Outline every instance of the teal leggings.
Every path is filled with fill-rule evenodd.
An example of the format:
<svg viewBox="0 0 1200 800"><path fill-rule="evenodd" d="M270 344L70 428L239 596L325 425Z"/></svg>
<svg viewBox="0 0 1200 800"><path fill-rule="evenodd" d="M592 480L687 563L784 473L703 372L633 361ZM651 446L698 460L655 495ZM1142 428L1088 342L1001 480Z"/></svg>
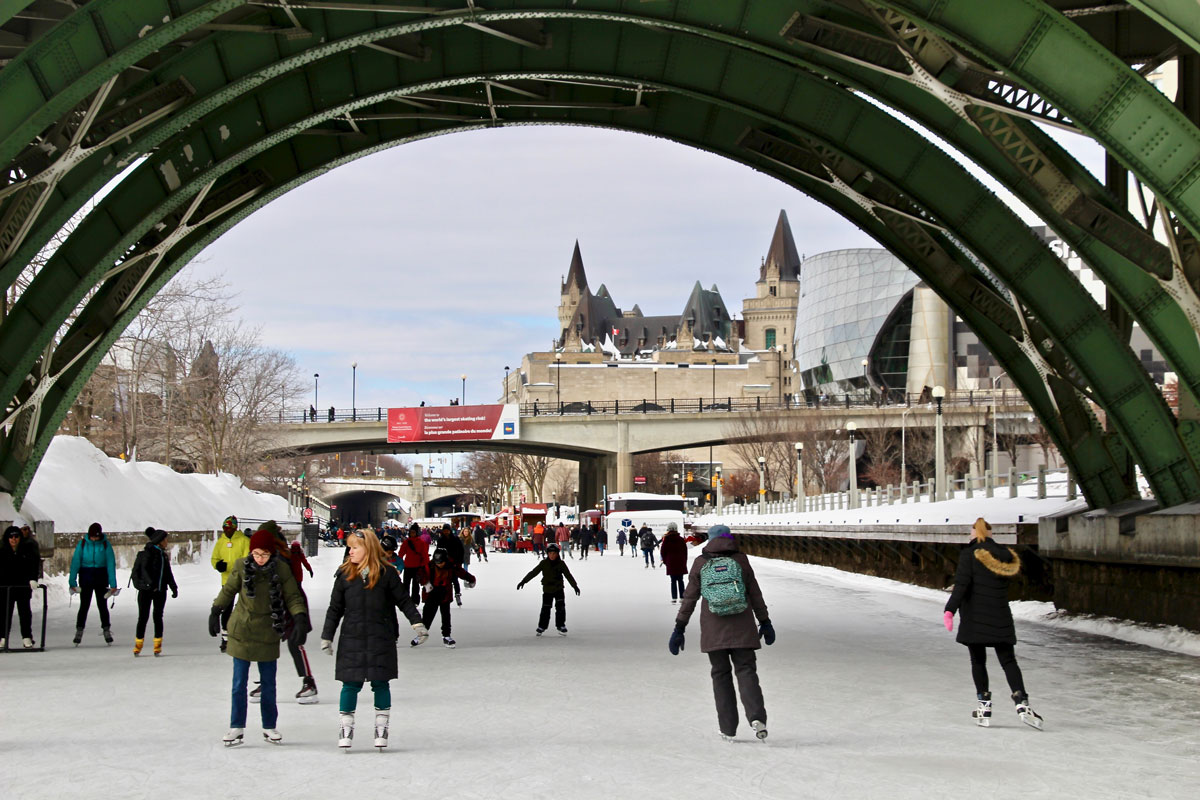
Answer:
<svg viewBox="0 0 1200 800"><path fill-rule="evenodd" d="M343 713L353 713L357 706L358 696L364 685L363 681L344 681L340 695L339 711ZM378 710L390 710L391 703L390 686L388 681L370 681L374 697L374 707Z"/></svg>

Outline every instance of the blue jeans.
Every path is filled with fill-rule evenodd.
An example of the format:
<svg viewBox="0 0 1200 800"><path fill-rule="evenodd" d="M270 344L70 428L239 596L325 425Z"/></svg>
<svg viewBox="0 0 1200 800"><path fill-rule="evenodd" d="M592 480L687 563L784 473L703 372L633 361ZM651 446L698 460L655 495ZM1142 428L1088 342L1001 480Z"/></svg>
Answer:
<svg viewBox="0 0 1200 800"><path fill-rule="evenodd" d="M276 683L277 661L257 662L260 679L260 706L263 730L275 729L278 715L276 700ZM247 686L251 662L234 657L233 662L233 672L231 728L245 728L247 713Z"/></svg>
<svg viewBox="0 0 1200 800"><path fill-rule="evenodd" d="M356 710L358 696L364 684L362 681L344 681L340 695L339 709L340 713L352 713ZM376 710L388 710L391 706L390 686L388 681L370 681L374 697L374 706Z"/></svg>

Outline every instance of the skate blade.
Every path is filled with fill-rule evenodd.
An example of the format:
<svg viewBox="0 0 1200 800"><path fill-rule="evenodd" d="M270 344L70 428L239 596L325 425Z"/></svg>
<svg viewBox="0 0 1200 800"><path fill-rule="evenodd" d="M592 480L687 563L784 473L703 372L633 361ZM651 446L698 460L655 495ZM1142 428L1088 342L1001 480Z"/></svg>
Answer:
<svg viewBox="0 0 1200 800"><path fill-rule="evenodd" d="M232 747L236 747L242 745L245 741L241 738L231 741L225 741L224 746L228 748Z"/></svg>
<svg viewBox="0 0 1200 800"><path fill-rule="evenodd" d="M273 740L269 738L265 733L263 736L264 741L268 743L279 747L282 743L282 739L277 740Z"/></svg>
<svg viewBox="0 0 1200 800"><path fill-rule="evenodd" d="M297 698L297 703L302 705L319 704L319 698L315 696L311 696L309 697L305 697Z"/></svg>
<svg viewBox="0 0 1200 800"><path fill-rule="evenodd" d="M986 717L975 717L976 724L980 727L990 727L990 718Z"/></svg>
<svg viewBox="0 0 1200 800"><path fill-rule="evenodd" d="M339 741L338 747L345 752L349 751L352 745L349 741L343 743Z"/></svg>
<svg viewBox="0 0 1200 800"><path fill-rule="evenodd" d="M1027 725L1037 730L1043 730L1043 720L1026 715L1020 715L1020 720Z"/></svg>

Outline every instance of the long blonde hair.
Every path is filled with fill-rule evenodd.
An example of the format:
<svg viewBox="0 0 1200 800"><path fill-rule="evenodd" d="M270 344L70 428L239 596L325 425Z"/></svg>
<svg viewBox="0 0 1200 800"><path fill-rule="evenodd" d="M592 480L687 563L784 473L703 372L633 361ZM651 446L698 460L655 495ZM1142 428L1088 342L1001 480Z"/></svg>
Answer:
<svg viewBox="0 0 1200 800"><path fill-rule="evenodd" d="M973 526L973 533L974 539L978 542L982 542L991 536L991 526L984 518L980 517L975 522Z"/></svg>
<svg viewBox="0 0 1200 800"><path fill-rule="evenodd" d="M376 585L383 571L384 552L374 531L370 528L364 528L355 531L347 537L348 546L352 548L358 546L365 548L367 555L361 564L354 564L348 557L339 569L343 576L349 581L354 580L366 570L365 587L371 589Z"/></svg>

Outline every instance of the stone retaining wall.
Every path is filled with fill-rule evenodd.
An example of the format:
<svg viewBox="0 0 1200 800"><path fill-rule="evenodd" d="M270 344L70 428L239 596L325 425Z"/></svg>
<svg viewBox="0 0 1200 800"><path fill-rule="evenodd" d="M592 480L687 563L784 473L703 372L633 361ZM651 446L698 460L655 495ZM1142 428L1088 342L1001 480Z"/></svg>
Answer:
<svg viewBox="0 0 1200 800"><path fill-rule="evenodd" d="M172 564L192 563L209 556L215 532L210 530L198 531L169 531L166 544ZM43 567L45 575L60 575L68 573L75 546L87 534L75 533L55 533L53 551L43 548ZM129 532L105 533L113 547L118 570L127 570L131 568L138 552L144 548L148 540L143 531Z"/></svg>

